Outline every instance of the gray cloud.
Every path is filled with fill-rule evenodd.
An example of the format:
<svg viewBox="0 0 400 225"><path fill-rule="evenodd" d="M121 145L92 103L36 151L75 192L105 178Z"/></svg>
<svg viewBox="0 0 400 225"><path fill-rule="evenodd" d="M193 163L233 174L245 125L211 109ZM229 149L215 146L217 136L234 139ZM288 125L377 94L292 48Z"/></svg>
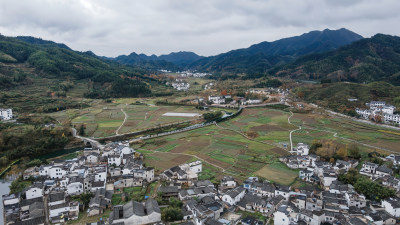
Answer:
<svg viewBox="0 0 400 225"><path fill-rule="evenodd" d="M145 1L115 0L2 0L0 4L0 33L11 36L22 35L29 35L64 43L74 49L82 51L91 50L100 55L115 56L132 52L151 54L162 54L180 50L193 51L202 55L212 55L238 48L243 48L262 41L271 41L282 38L301 34L313 30L347 28L366 37L379 33L385 33L395 35L400 35L400 30L398 29L400 2L396 0L317 0L201 0L149 0Z"/></svg>

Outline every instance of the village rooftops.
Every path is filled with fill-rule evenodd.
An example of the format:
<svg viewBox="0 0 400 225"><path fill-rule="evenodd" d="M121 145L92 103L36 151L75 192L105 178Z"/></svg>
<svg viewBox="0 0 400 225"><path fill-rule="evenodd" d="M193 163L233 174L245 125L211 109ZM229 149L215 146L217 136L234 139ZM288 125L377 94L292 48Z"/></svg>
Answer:
<svg viewBox="0 0 400 225"><path fill-rule="evenodd" d="M65 192L52 192L54 193L50 193L49 196L49 202L55 202L60 201L65 199Z"/></svg>

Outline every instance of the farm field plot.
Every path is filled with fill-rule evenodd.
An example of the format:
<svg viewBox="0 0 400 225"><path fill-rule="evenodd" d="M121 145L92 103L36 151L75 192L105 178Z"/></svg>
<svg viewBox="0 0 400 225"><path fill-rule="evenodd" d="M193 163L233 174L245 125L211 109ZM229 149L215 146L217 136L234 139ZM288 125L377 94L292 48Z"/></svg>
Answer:
<svg viewBox="0 0 400 225"><path fill-rule="evenodd" d="M295 180L298 176L298 170L294 170L287 167L283 164L279 162L275 162L265 166L256 172L255 171L255 175L259 176L276 183L287 185L291 185Z"/></svg>
<svg viewBox="0 0 400 225"><path fill-rule="evenodd" d="M295 114L293 119L303 124L306 129L299 131L293 132L293 140L295 143L299 142L303 142L311 144L314 139L324 140L332 140L344 143L349 143L350 141L338 138L339 137L348 138L359 142L378 147L376 148L368 147L364 147L366 151L380 150L378 148L382 148L394 151L400 151L398 147L400 143L400 132L396 130L393 130L349 120L345 118L335 118L322 115L308 114ZM333 137L336 132L338 137L337 137Z"/></svg>
<svg viewBox="0 0 400 225"><path fill-rule="evenodd" d="M260 108L244 110L242 114L231 120L219 123L220 127L216 126L211 126L187 132L172 135L147 141L140 149L151 150L146 153L145 161L151 165L163 169L180 164L189 159L191 155L198 157L213 165L216 172L205 171L203 177L220 177L224 175L234 175L238 180L242 180L249 176L260 176L275 182L283 184L292 184L298 175L298 171L289 169L277 160L280 157L288 153L280 147L273 147L278 143L289 142L289 132L299 127L289 124L287 120L291 113L272 109ZM337 119L320 115L296 113L291 119L291 123L304 126L301 130L293 132L292 138L295 145L300 142L311 144L315 140L329 140L346 144L351 142L333 136L333 134L325 131L338 132L339 137L355 137L354 132L361 132L361 137L366 139L357 139L367 141L379 133L381 138L387 136L388 139L379 140L374 142L396 143L395 138L399 134L393 131L379 130L370 131L369 128L348 126L342 123L338 123ZM359 146L362 151L373 151L371 147ZM253 140L249 140L233 130L247 134ZM256 141L262 141L273 145L261 143Z"/></svg>
<svg viewBox="0 0 400 225"><path fill-rule="evenodd" d="M214 175L217 177L228 174L236 177L237 179L242 180L258 171L265 166L266 163L270 163L277 162L279 157L288 153L282 149L273 146L248 139L236 132L215 126L207 127L183 133L168 136L151 140L147 140L145 144L141 146L142 151L145 155L145 162L156 167L165 169L175 165L179 165L184 159L189 161L190 155L196 156L204 160L213 166L222 168L226 171L222 173L221 169ZM247 120L255 121L250 113L238 116L238 120ZM287 120L287 116L284 117L278 113L273 112L275 115L283 117L279 120L275 121L276 127L280 124L286 126L283 121ZM255 123L257 127L264 122L269 123L270 118L262 118ZM225 122L220 125L226 127L226 126ZM178 159L180 162L172 162Z"/></svg>
<svg viewBox="0 0 400 225"><path fill-rule="evenodd" d="M137 131L158 126L195 119L200 117L205 112L196 109L195 107L185 106L159 106L143 104L144 105L134 104L137 102L147 102L152 100L150 99L118 99L111 103L99 102L95 101L90 108L66 110L49 114L49 115L61 123L66 123L70 121L73 126L78 127L83 124L85 125L85 136L92 137L105 137L115 135L116 130L122 125L119 134ZM178 116L164 116L165 113L181 113L194 114L199 115L194 117ZM123 125L123 123L125 116L121 109L129 116Z"/></svg>
<svg viewBox="0 0 400 225"><path fill-rule="evenodd" d="M255 140L268 142L272 144L285 143L289 143L289 136L290 130L297 129L297 127L288 123L288 118L290 115L290 113L278 110L273 109L259 108L252 108L248 109L245 109L242 114L238 117L228 121L221 123L221 126L245 133L249 136L253 137Z"/></svg>
<svg viewBox="0 0 400 225"><path fill-rule="evenodd" d="M127 105L124 109L128 116L127 120L124 124L119 133L126 133L146 129L152 127L190 120L195 119L200 117L171 116L165 116L162 114L169 113L196 113L200 115L204 112L199 110L194 107L186 106L158 106L136 105Z"/></svg>

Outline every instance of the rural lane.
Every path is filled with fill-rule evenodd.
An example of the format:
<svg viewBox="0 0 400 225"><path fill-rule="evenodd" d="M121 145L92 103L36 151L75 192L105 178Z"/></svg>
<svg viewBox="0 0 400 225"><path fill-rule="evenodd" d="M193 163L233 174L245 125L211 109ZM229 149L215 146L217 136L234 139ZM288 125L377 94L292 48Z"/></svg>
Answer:
<svg viewBox="0 0 400 225"><path fill-rule="evenodd" d="M121 110L121 111L124 115L125 116L123 122L122 123L115 132L116 135L119 135L119 131L123 126L128 118L128 116L124 110L123 109L122 107Z"/></svg>

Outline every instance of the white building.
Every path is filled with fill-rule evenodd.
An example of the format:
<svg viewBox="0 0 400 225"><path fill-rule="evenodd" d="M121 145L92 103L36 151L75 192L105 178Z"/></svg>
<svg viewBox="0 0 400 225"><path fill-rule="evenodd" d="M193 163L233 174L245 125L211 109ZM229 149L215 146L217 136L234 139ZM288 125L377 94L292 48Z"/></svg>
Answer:
<svg viewBox="0 0 400 225"><path fill-rule="evenodd" d="M222 96L210 96L209 95L208 100L214 103L215 104L224 104L225 102L225 98Z"/></svg>
<svg viewBox="0 0 400 225"><path fill-rule="evenodd" d="M282 225L297 224L297 223L299 216L298 214L294 209L287 205L281 205L278 209L274 214L274 225Z"/></svg>
<svg viewBox="0 0 400 225"><path fill-rule="evenodd" d="M57 178L61 178L66 175L67 171L65 171L62 167L56 166L54 166L49 169L49 174L50 178L54 179Z"/></svg>
<svg viewBox="0 0 400 225"><path fill-rule="evenodd" d="M228 203L231 205L235 205L245 196L246 190L241 186L238 187L234 189L230 190L223 195L222 198L223 201Z"/></svg>
<svg viewBox="0 0 400 225"><path fill-rule="evenodd" d="M293 152L294 150L297 154L298 155L305 156L303 155L308 155L309 153L309 146L306 144L302 143L298 143L296 148L293 149Z"/></svg>
<svg viewBox="0 0 400 225"><path fill-rule="evenodd" d="M122 161L122 155L112 154L110 155L108 155L108 165L112 165L115 164L116 166L120 166Z"/></svg>
<svg viewBox="0 0 400 225"><path fill-rule="evenodd" d="M387 212L391 215L397 218L400 217L400 199L398 198L389 198L382 201L382 207L384 207L386 212Z"/></svg>
<svg viewBox="0 0 400 225"><path fill-rule="evenodd" d="M0 120L9 120L13 118L13 116L12 109L6 109L0 108Z"/></svg>
<svg viewBox="0 0 400 225"><path fill-rule="evenodd" d="M90 154L86 156L86 162L89 163L93 164L98 162L99 155L100 154L94 152L90 153Z"/></svg>
<svg viewBox="0 0 400 225"><path fill-rule="evenodd" d="M32 199L40 197L43 197L43 185L39 182L40 183L36 183L30 187L26 189L26 199Z"/></svg>
<svg viewBox="0 0 400 225"><path fill-rule="evenodd" d="M60 222L61 223L68 220L73 220L78 219L79 213L79 202L75 201L71 202L60 204L49 207L49 216L50 220L52 223L56 223Z"/></svg>
<svg viewBox="0 0 400 225"><path fill-rule="evenodd" d="M67 192L66 190L67 195L78 195L83 193L84 191L83 183L79 181L75 181L70 183L67 185Z"/></svg>
<svg viewBox="0 0 400 225"><path fill-rule="evenodd" d="M242 103L245 104L252 105L255 104L261 104L262 102L262 100L260 99L250 99L245 102Z"/></svg>

